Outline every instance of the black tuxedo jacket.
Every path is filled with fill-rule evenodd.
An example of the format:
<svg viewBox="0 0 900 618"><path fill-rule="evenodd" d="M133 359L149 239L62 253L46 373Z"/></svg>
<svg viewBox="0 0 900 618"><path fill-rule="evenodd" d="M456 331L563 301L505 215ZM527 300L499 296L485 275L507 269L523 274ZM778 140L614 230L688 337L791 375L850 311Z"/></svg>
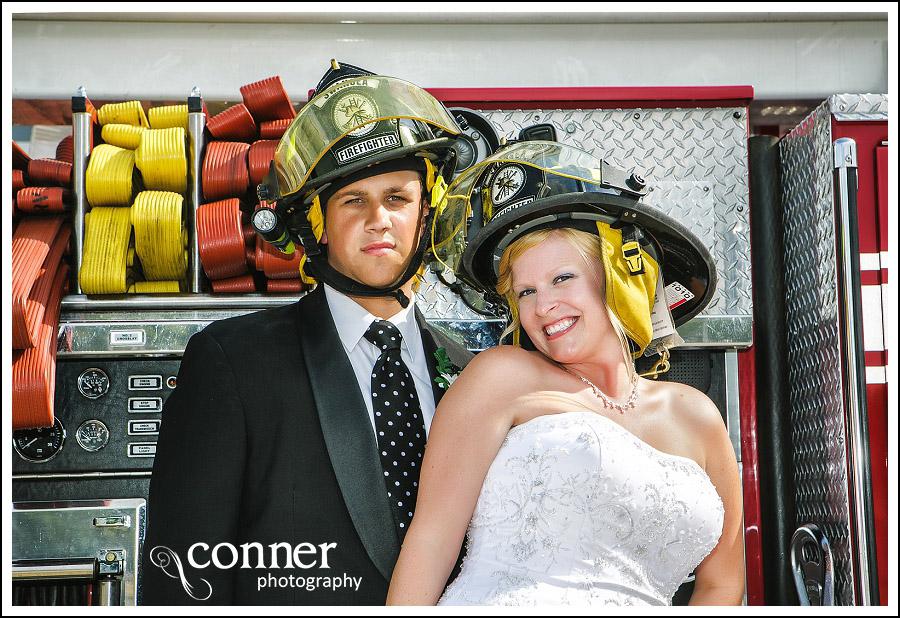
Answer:
<svg viewBox="0 0 900 618"><path fill-rule="evenodd" d="M386 492L374 432L353 370L340 341L321 286L294 304L212 323L189 340L179 371L177 387L166 402L150 488L147 532L143 550L141 604L194 604L179 579L170 577L150 559L156 547L167 547L180 559L185 578L199 598L211 594L204 604L383 605L400 546ZM472 355L429 325L416 310L437 404L443 392L433 381L436 376L434 352L442 346L456 365L463 368ZM274 569L268 545L280 543L291 545L335 543L324 566L321 553L300 553L307 568L285 568L285 548L279 549ZM238 564L222 570L211 561L214 547L223 542L235 547ZM227 566L236 558L227 545L215 552L220 564ZM264 550L262 565L254 545L245 564L241 544L259 543ZM197 564L210 563L200 570L188 564L187 550L196 543L206 543L193 553ZM357 591L346 578L362 578ZM170 564L168 571L177 576L177 565Z"/></svg>

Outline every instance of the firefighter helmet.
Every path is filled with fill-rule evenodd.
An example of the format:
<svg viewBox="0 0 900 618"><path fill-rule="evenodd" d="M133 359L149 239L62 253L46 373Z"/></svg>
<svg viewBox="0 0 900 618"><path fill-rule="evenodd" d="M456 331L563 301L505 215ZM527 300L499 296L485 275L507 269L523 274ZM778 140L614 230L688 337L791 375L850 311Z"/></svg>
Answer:
<svg viewBox="0 0 900 618"><path fill-rule="evenodd" d="M419 87L400 79L373 74L361 68L332 61L332 65L281 138L268 174L258 189L260 200L275 203L274 208L263 209L253 216L254 225L264 238L286 253L293 252L295 243L301 244L305 252L300 272L306 282L321 280L345 293L358 296L393 296L404 306L409 302L399 288L419 270L428 239L423 237L400 278L386 288L374 288L352 279L334 269L327 263L327 246L319 243L324 227L324 210L328 197L341 187L373 175L404 169L421 171L431 203L435 203L454 174L456 155L453 145L460 130L453 117L439 101ZM428 229L431 223L420 214L420 229Z"/></svg>
<svg viewBox="0 0 900 618"><path fill-rule="evenodd" d="M685 226L663 212L642 202L649 188L638 174L629 175L581 149L551 141L522 141L506 147L456 177L436 209L431 250L436 261L462 281L505 303L495 292L500 261L506 247L529 231L568 226L597 234L603 245L607 303L640 353L651 340L650 315L654 306L658 274L661 270L664 285L683 291L680 302L670 307L675 326L684 323L708 305L716 285L715 266L707 248Z"/></svg>

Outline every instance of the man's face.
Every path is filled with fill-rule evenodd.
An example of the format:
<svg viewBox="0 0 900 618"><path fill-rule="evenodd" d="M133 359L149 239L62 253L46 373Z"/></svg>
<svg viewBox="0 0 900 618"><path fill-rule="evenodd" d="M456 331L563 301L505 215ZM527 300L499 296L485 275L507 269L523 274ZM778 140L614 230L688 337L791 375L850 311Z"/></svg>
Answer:
<svg viewBox="0 0 900 618"><path fill-rule="evenodd" d="M418 172L402 170L374 176L356 182L342 188L329 198L325 212L325 230L320 242L327 245L329 264L344 275L372 287L385 287L395 282L402 274L411 254L418 246L417 230L423 197L421 177ZM423 216L427 215L428 210L426 205Z"/></svg>

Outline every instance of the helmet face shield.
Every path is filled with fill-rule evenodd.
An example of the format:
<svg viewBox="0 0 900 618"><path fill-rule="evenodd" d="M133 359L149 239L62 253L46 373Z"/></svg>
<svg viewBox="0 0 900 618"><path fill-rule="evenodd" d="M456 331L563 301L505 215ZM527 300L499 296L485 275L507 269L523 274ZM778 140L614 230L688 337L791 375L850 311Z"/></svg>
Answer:
<svg viewBox="0 0 900 618"><path fill-rule="evenodd" d="M431 252L443 270L449 269L458 273L463 254L469 241L485 226L518 208L550 195L588 192L619 193L604 186L601 161L583 150L555 142L527 141L514 144L501 150L466 170L451 183L441 203L437 205L432 234Z"/></svg>
<svg viewBox="0 0 900 618"><path fill-rule="evenodd" d="M274 165L277 197L282 198L295 193L310 183L310 176L326 155L333 157L328 167L333 170L352 165L376 153L435 140L434 129L454 136L461 133L456 122L443 105L426 91L404 80L381 76L360 76L340 80L314 96L300 111L279 142L274 157Z"/></svg>
<svg viewBox="0 0 900 618"><path fill-rule="evenodd" d="M480 176L476 171L483 171L484 167L480 164L476 164L452 182L440 203L435 206L435 214L431 234L431 253L442 266L444 272L459 272L458 267L467 243L469 220L471 214L470 197L475 184Z"/></svg>

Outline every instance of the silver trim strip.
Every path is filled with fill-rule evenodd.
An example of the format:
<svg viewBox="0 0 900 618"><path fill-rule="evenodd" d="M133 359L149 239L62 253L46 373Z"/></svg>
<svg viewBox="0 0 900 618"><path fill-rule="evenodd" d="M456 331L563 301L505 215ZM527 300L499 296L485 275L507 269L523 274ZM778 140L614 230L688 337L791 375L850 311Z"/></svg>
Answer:
<svg viewBox="0 0 900 618"><path fill-rule="evenodd" d="M151 477L152 471L135 471L133 472L98 472L76 473L25 474L13 475L12 481L59 480L78 480L101 479L132 478Z"/></svg>
<svg viewBox="0 0 900 618"><path fill-rule="evenodd" d="M189 112L188 117L188 130L191 149L190 155L191 159L190 206L185 212L185 225L190 236L189 247L189 291L197 295L201 290L202 271L199 256L199 248L195 222L197 209L201 202L201 180L200 173L204 151L204 132L206 125L206 114L199 112Z"/></svg>
<svg viewBox="0 0 900 618"><path fill-rule="evenodd" d="M842 292L841 296L843 324L843 374L846 380L847 388L845 395L846 407L846 416L849 422L848 445L852 492L852 504L856 534L850 536L851 554L857 558L851 562L857 584L858 604L866 606L871 605L869 574L867 568L870 549L868 545L868 526L863 499L865 492L863 467L869 463L861 460L859 449L863 443L859 402L857 395L864 386L855 363L858 343L856 333L856 317L853 313L853 297L854 293L850 230L849 196L849 170L857 168L857 154L855 141L849 138L838 138L834 143L834 165L837 173L836 206L839 210L839 227L836 231L841 247L839 257L841 261Z"/></svg>
<svg viewBox="0 0 900 618"><path fill-rule="evenodd" d="M73 214L75 272L73 292L80 294L81 290L77 274L79 273L82 265L84 238L84 217L88 205L86 197L85 186L86 170L91 149L91 128L92 122L90 113L85 112L81 113L73 113L72 121L73 133L73 187L75 208Z"/></svg>
<svg viewBox="0 0 900 618"><path fill-rule="evenodd" d="M107 311L124 310L132 311L141 309L167 311L182 309L212 309L216 310L235 309L258 310L282 306L296 301L305 294L267 296L260 293L238 295L188 294L122 295L92 296L80 295L66 295L61 302L61 312Z"/></svg>
<svg viewBox="0 0 900 618"><path fill-rule="evenodd" d="M738 367L738 356L736 351L729 350L725 352L725 373L727 429L735 454L737 462L741 463L742 458L740 426L740 389Z"/></svg>
<svg viewBox="0 0 900 618"><path fill-rule="evenodd" d="M94 560L73 562L64 564L53 564L49 565L43 564L25 565L17 564L14 559L12 567L12 581L23 581L57 579L93 579L96 571L96 564Z"/></svg>

